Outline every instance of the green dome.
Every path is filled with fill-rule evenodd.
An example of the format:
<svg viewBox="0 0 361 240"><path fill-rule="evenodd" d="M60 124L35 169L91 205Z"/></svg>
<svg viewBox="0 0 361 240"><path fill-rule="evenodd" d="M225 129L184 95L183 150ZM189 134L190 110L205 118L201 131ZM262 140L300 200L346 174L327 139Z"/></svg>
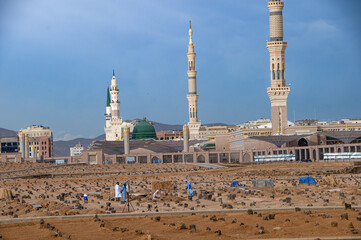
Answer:
<svg viewBox="0 0 361 240"><path fill-rule="evenodd" d="M156 132L154 126L148 122L144 119L143 119L134 127L132 135L132 139L145 139L152 138L156 139Z"/></svg>

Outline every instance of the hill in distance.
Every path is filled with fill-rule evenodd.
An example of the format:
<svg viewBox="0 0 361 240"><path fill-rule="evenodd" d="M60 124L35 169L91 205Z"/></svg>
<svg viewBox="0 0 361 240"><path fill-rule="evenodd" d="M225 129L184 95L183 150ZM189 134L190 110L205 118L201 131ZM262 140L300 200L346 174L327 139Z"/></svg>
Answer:
<svg viewBox="0 0 361 240"><path fill-rule="evenodd" d="M0 128L0 137L15 137L17 136L17 132L15 131L2 128Z"/></svg>

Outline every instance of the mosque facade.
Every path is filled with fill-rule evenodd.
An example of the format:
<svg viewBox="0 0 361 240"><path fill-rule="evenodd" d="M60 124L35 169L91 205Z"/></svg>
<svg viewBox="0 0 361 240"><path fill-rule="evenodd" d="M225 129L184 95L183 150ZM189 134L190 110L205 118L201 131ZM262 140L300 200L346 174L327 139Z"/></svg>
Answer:
<svg viewBox="0 0 361 240"><path fill-rule="evenodd" d="M284 3L280 0L268 0L270 32L270 40L266 46L269 52L270 62L270 86L267 90L271 105L271 119L261 119L234 126L202 126L198 114L198 98L195 62L196 55L193 42L191 24L189 28L189 40L187 56L188 60L188 91L187 98L188 102L189 120L183 127L183 138L180 137L171 141L156 140L156 133L154 127L144 118L137 125L133 122L123 121L120 115L119 91L114 71L110 86L107 87L107 94L105 118L106 122L105 127L106 141L95 141L89 150L84 150L82 156L69 157L68 162L73 163L82 162L90 164L119 163L152 163L156 162L171 163L191 162L208 163L233 163L259 161L285 155L292 155L295 160L332 161L361 159L361 119L345 119L329 123L312 120L306 120L293 123L287 120L287 99L291 88L286 84L285 69L285 52L287 44L283 37L283 19L282 14ZM30 149L25 130L20 133L20 153L0 153L0 162L20 162L28 156ZM55 160L49 157L48 161ZM122 141L121 145L118 141Z"/></svg>
<svg viewBox="0 0 361 240"><path fill-rule="evenodd" d="M81 159L75 159L71 160L95 164L101 164L105 162L120 163L154 163L158 162L169 163L183 162L216 163L233 163L259 161L266 159L280 158L292 155L293 160L299 160L328 161L333 154L350 159L357 153L361 160L361 120L352 120L327 123L309 120L292 123L287 119L287 99L291 88L286 84L285 67L285 52L287 45L283 35L283 12L284 2L280 0L269 0L267 4L269 11L270 38L266 45L269 52L270 66L270 85L267 90L271 105L271 119L261 119L234 126L210 126L200 125L198 104L199 96L197 89L197 74L195 60L196 55L192 37L193 33L191 23L189 27L189 39L187 56L188 60L188 91L187 95L189 120L183 127L183 138L179 138L168 141L156 140L156 133L152 125L144 119L132 129L122 121L119 112L119 92L114 74L111 85L107 92L106 119L106 141L96 141L90 150L86 150ZM119 144L116 140L123 140L123 144ZM132 138L129 137L132 131Z"/></svg>
<svg viewBox="0 0 361 240"><path fill-rule="evenodd" d="M295 140L287 143L287 147L298 146L303 144L312 145L319 145L331 143L326 138L315 133L323 131L339 131L350 130L361 131L361 123L349 123L349 129L344 122L334 123L330 123L306 121L301 124L295 124L289 121L287 115L287 101L290 90L290 86L286 84L285 63L285 51L287 47L287 41L284 40L283 31L283 14L284 2L280 0L269 0L267 4L269 12L269 18L270 38L266 45L269 52L270 66L270 85L267 90L271 105L271 119L262 119L235 126L210 126L200 125L198 104L199 96L197 89L197 75L195 59L196 55L193 39L193 32L191 22L189 25L189 37L187 57L188 92L187 94L189 119L187 124L189 136L189 140L206 140L207 150L226 151L243 151L264 149L273 147L272 143L263 142L255 139L253 137L264 136L273 136L300 135L301 142ZM129 130L132 134L134 128L134 124L124 123L119 113L119 104L117 82L113 73L110 90L107 90L106 123L105 131L107 141L123 140L124 130L125 126L129 127ZM156 138L153 131L146 132L149 130L140 133L151 137L148 138ZM140 130L149 126L144 121L139 128ZM132 139L138 139L135 134ZM308 135L308 136L302 137L301 135Z"/></svg>

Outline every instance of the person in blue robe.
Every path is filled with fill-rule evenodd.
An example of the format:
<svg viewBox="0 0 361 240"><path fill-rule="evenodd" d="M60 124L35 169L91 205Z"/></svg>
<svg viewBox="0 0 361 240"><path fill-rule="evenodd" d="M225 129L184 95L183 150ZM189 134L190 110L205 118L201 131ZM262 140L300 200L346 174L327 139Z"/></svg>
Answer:
<svg viewBox="0 0 361 240"><path fill-rule="evenodd" d="M187 183L188 197L189 200L192 200L193 194L193 192L191 182L186 179L185 182Z"/></svg>
<svg viewBox="0 0 361 240"><path fill-rule="evenodd" d="M122 199L124 203L126 200L126 182L123 182L122 190L121 194L122 192L122 198L124 199Z"/></svg>

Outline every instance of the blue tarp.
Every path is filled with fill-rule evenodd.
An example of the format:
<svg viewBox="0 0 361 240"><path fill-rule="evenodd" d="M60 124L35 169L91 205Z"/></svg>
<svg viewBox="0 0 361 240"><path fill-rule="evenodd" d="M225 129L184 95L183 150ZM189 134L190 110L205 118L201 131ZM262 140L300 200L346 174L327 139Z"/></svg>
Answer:
<svg viewBox="0 0 361 240"><path fill-rule="evenodd" d="M301 177L299 181L300 184L307 184L311 185L309 184L317 185L317 184L314 178L313 177L309 177L310 176L306 177Z"/></svg>
<svg viewBox="0 0 361 240"><path fill-rule="evenodd" d="M241 187L244 185L237 183L239 182L233 181L231 185L231 187Z"/></svg>

